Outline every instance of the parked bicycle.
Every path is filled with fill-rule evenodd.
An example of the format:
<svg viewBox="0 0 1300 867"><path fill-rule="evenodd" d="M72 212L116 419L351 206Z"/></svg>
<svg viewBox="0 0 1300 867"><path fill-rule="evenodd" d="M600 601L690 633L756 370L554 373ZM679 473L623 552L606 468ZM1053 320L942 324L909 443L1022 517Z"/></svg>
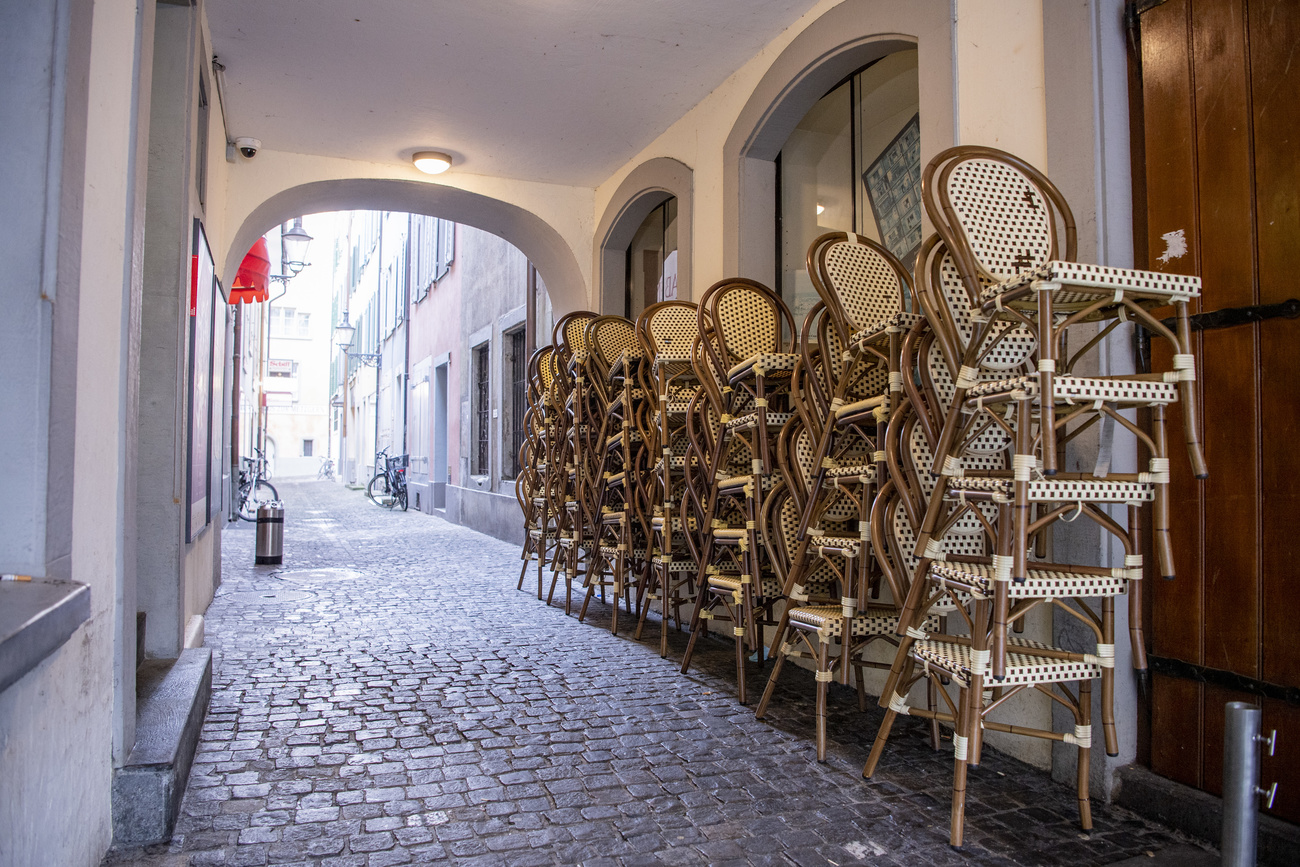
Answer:
<svg viewBox="0 0 1300 867"><path fill-rule="evenodd" d="M331 458L326 458L322 459L317 475L317 479L321 479L332 480L334 476L334 463Z"/></svg>
<svg viewBox="0 0 1300 867"><path fill-rule="evenodd" d="M267 461L263 452L255 447L256 458L242 456L238 487L236 494L237 514L240 519L251 522L256 521L258 508L263 505L278 500L278 492L266 478Z"/></svg>
<svg viewBox="0 0 1300 867"><path fill-rule="evenodd" d="M368 484L366 493L369 498L378 505L390 509L400 506L401 510L406 511L408 506L406 480L406 473L409 459L407 455L389 457L385 448L376 455L377 472Z"/></svg>

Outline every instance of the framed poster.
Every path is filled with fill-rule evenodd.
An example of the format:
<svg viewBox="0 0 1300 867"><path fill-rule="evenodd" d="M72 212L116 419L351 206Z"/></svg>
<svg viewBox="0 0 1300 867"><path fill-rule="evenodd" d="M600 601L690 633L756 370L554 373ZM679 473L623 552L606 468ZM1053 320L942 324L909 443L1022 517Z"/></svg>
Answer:
<svg viewBox="0 0 1300 867"><path fill-rule="evenodd" d="M882 244L911 270L913 258L921 242L922 223L920 150L919 145L919 113L909 120L863 175L863 180L871 205Z"/></svg>
<svg viewBox="0 0 1300 867"><path fill-rule="evenodd" d="M187 541L193 541L208 524L209 448L211 440L211 408L213 313L215 274L214 261L201 223L196 217L194 225L189 294L190 346L189 385L189 417L187 475Z"/></svg>

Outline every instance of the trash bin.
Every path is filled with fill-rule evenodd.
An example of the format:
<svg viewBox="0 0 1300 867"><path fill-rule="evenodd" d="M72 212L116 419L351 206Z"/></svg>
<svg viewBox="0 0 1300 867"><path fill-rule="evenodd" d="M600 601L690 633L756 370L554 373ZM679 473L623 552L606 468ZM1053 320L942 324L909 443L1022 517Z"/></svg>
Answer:
<svg viewBox="0 0 1300 867"><path fill-rule="evenodd" d="M260 565L278 565L282 563L283 538L283 522L284 510L281 502L273 501L259 507L257 514L257 523L255 553L255 564Z"/></svg>

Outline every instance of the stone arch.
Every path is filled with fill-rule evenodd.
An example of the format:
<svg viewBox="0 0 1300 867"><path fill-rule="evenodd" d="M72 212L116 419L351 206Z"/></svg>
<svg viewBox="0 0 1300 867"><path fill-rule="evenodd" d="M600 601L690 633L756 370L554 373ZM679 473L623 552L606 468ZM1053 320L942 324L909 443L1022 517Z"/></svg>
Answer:
<svg viewBox="0 0 1300 867"><path fill-rule="evenodd" d="M587 306L584 278L572 251L555 229L534 214L518 206L491 197L450 186L395 179L355 178L310 182L275 193L251 211L236 230L226 256L223 271L223 285L230 286L243 256L256 239L272 226L299 215L344 210L371 209L424 214L458 222L494 234L512 243L533 263L544 282L556 316Z"/></svg>
<svg viewBox="0 0 1300 867"><path fill-rule="evenodd" d="M791 41L768 69L742 109L723 147L723 224L724 266L726 273L774 284L776 266L774 241L776 173L774 160L788 137L812 106L839 81L871 62L897 50L918 49L922 163L954 142L955 89L951 11L947 3L896 3L889 0L847 0L820 17Z"/></svg>
<svg viewBox="0 0 1300 867"><path fill-rule="evenodd" d="M600 220L595 234L594 287L593 296L597 298L602 312L620 312L625 274L625 254L638 228L652 210L671 197L677 198L678 278L678 298L691 299L693 220L693 173L691 168L672 158L661 157L649 160L631 171L614 193Z"/></svg>

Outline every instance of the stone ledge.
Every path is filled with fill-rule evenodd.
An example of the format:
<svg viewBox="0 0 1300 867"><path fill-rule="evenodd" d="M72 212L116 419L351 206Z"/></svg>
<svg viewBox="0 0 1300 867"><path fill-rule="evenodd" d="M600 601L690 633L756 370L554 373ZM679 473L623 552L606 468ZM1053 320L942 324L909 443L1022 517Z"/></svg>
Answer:
<svg viewBox="0 0 1300 867"><path fill-rule="evenodd" d="M1117 800L1120 805L1142 816L1219 846L1222 828L1222 801L1218 797L1157 775L1144 767L1130 766L1117 771L1121 782ZM1262 865L1300 865L1300 827L1260 813L1258 828L1258 863Z"/></svg>
<svg viewBox="0 0 1300 867"><path fill-rule="evenodd" d="M167 841L172 834L210 697L212 672L212 656L209 648L186 649L177 660L152 660L143 664L137 674L137 708L136 741L125 766L115 771L112 790L114 846L135 846Z"/></svg>
<svg viewBox="0 0 1300 867"><path fill-rule="evenodd" d="M90 617L90 590L88 586L73 582L37 581L5 581L0 584L0 691L5 690L57 649Z"/></svg>

